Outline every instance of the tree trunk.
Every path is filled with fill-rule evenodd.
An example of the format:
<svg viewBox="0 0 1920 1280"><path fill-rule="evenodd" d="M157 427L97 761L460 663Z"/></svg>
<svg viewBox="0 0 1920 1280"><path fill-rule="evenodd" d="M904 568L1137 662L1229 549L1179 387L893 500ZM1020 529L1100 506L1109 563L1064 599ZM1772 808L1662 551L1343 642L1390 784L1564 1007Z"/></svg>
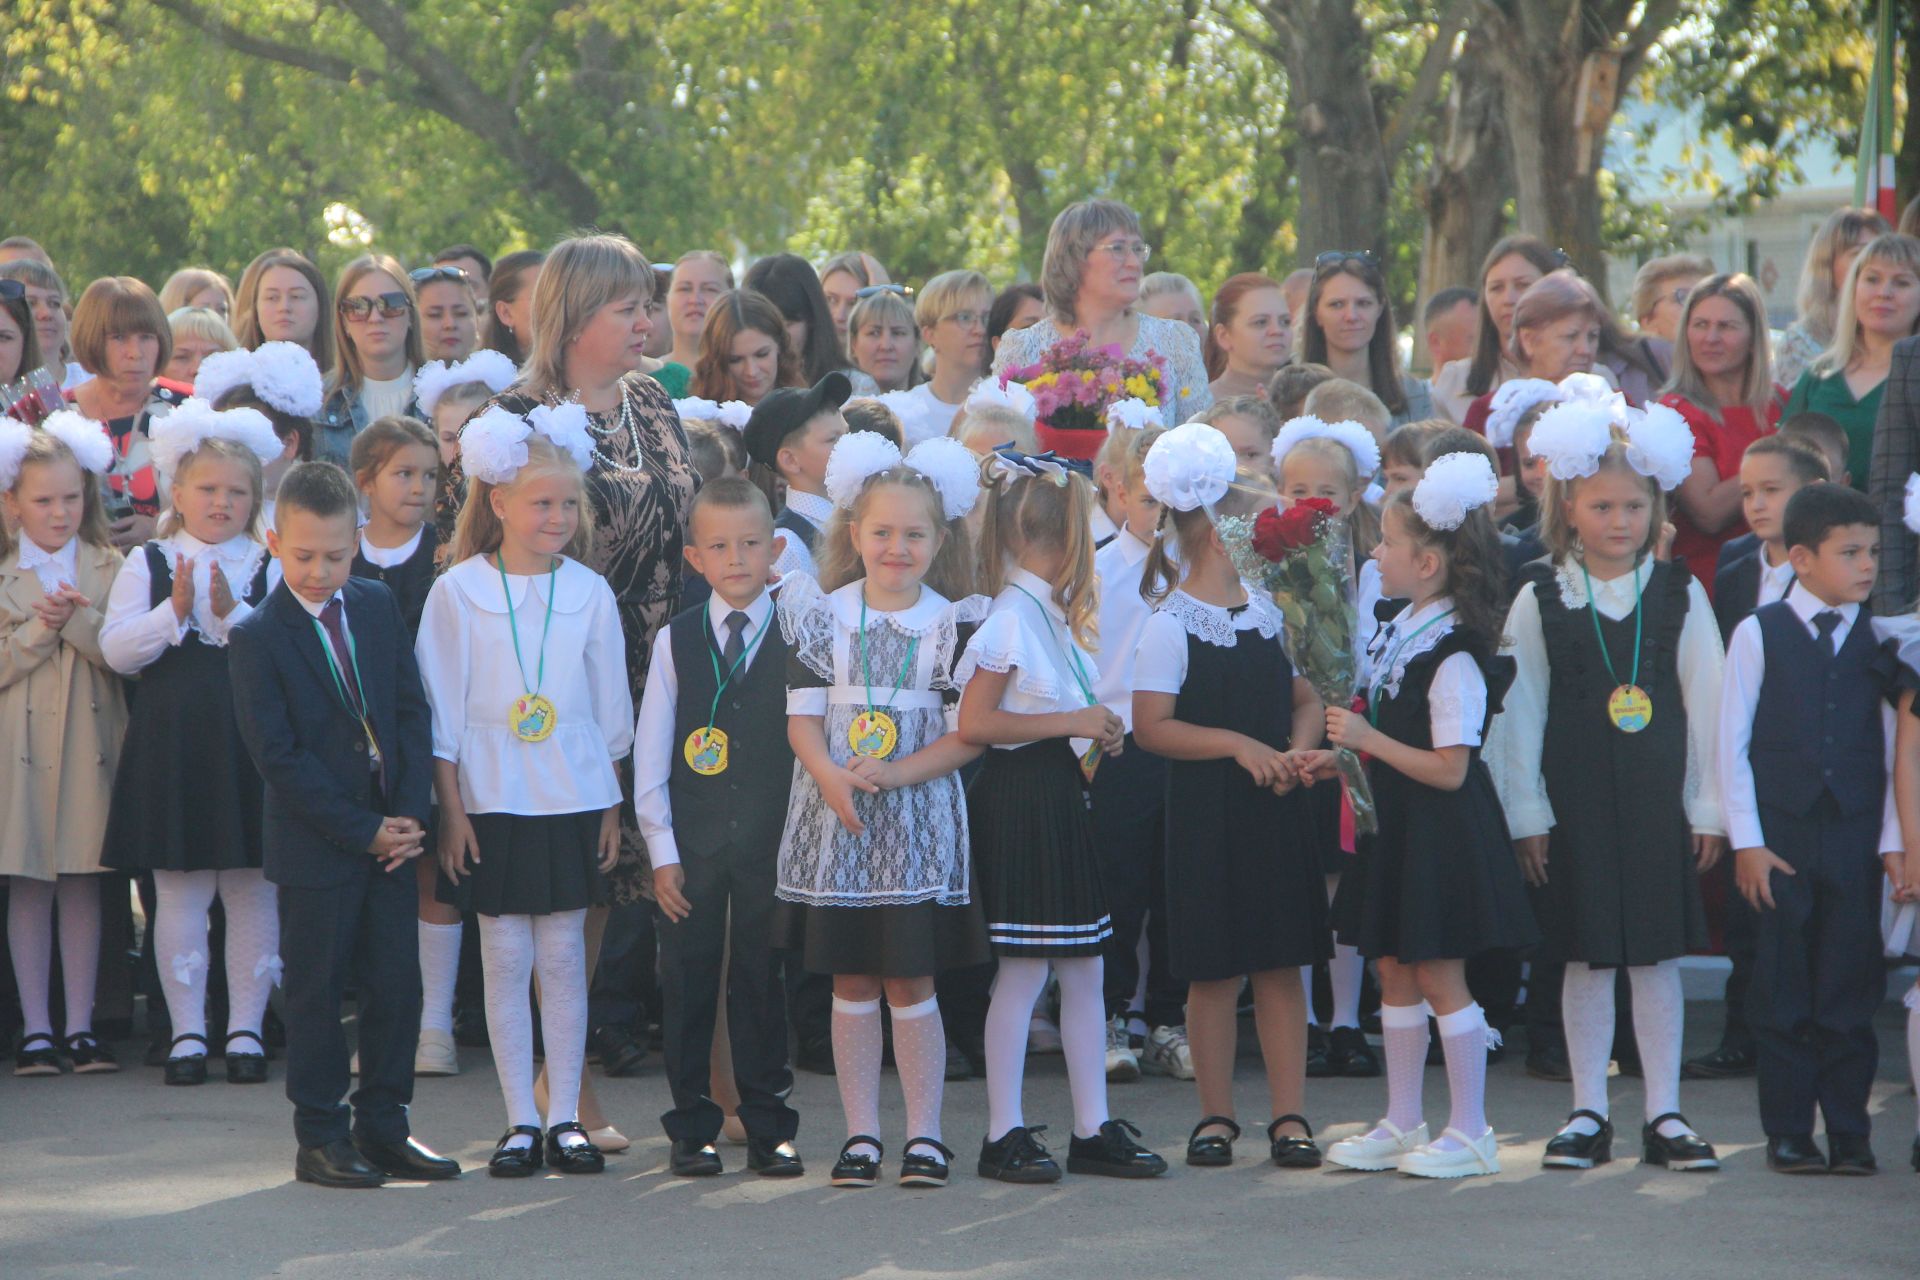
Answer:
<svg viewBox="0 0 1920 1280"><path fill-rule="evenodd" d="M1289 112L1298 135L1296 185L1299 195L1297 229L1299 262L1309 265L1321 251L1367 249L1385 262L1388 191L1387 164L1369 78L1371 41L1350 0L1296 0L1296 14L1281 33L1286 42Z"/></svg>
<svg viewBox="0 0 1920 1280"><path fill-rule="evenodd" d="M1425 203L1428 217L1414 320L1416 368L1427 369L1424 325L1418 323L1428 299L1441 290L1457 286L1476 287L1481 262L1505 227L1505 203L1512 183L1499 73L1486 38L1470 34L1452 70L1453 82L1445 107L1441 141L1427 176Z"/></svg>

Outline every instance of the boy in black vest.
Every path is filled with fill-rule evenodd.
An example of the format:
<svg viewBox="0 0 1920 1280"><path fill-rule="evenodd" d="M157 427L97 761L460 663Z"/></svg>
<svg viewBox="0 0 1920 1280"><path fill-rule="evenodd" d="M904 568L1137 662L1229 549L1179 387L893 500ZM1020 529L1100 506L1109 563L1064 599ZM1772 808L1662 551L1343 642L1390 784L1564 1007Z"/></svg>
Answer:
<svg viewBox="0 0 1920 1280"><path fill-rule="evenodd" d="M386 1178L439 1179L459 1176L459 1167L410 1139L408 1116L421 1009L414 859L423 849L432 767L430 715L406 623L385 585L349 576L358 543L358 495L345 473L328 463L302 463L283 477L268 542L285 575L268 600L232 631L230 661L240 732L266 784L263 848L265 874L279 889L288 1053L287 1096L295 1105L298 1180L333 1187L376 1187ZM343 994L350 981L357 990L361 1083L348 1108L349 1052L340 1019Z"/></svg>
<svg viewBox="0 0 1920 1280"><path fill-rule="evenodd" d="M1879 514L1864 494L1822 481L1799 489L1787 504L1783 531L1796 580L1783 600L1763 606L1735 629L1727 657L1720 748L1724 799L1741 895L1759 914L1749 1018L1757 1042L1759 1098L1769 1167L1780 1172L1866 1174L1875 1171L1867 1104L1879 1049L1871 1021L1884 987L1879 921L1882 870L1899 878L1901 834L1888 782L1895 732L1887 670L1864 603L1874 587L1879 545ZM1824 1117L1831 1153L1824 1156L1812 1137L1815 1107Z"/></svg>
<svg viewBox="0 0 1920 1280"><path fill-rule="evenodd" d="M635 733L636 810L652 863L659 933L665 1067L675 1107L661 1118L671 1142L671 1170L678 1176L712 1176L723 1171L714 1143L723 1123L723 1111L707 1096L722 961L727 965L728 1024L750 1168L765 1177L796 1177L804 1171L793 1145L799 1116L784 1101L793 1081L787 1065L786 1018L777 958L769 945L776 870L794 760L787 736L786 691L787 646L766 583L779 546L769 506L759 489L740 477L723 477L700 488L689 514L686 560L711 586L711 599L679 614L658 634Z"/></svg>

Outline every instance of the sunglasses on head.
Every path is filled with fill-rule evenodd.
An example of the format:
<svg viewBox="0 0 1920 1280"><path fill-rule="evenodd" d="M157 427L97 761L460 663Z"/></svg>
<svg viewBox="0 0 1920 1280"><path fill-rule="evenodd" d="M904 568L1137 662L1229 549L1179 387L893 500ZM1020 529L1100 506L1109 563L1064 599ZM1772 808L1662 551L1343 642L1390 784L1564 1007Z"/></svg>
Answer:
<svg viewBox="0 0 1920 1280"><path fill-rule="evenodd" d="M0 279L0 300L11 301L18 301L24 299L26 295L26 287L21 281L10 279Z"/></svg>
<svg viewBox="0 0 1920 1280"><path fill-rule="evenodd" d="M468 273L461 268L448 265L436 265L414 269L409 274L411 281L417 286L440 281L467 283L469 279Z"/></svg>
<svg viewBox="0 0 1920 1280"><path fill-rule="evenodd" d="M1350 251L1338 250L1324 252L1315 257L1314 266L1316 271L1324 270L1352 261L1358 261L1370 266L1378 266L1378 260L1371 251L1363 249Z"/></svg>
<svg viewBox="0 0 1920 1280"><path fill-rule="evenodd" d="M366 321L377 309L383 318L395 318L409 313L408 297L402 292L383 292L375 297L358 296L340 299L339 306L340 313L351 320Z"/></svg>
<svg viewBox="0 0 1920 1280"><path fill-rule="evenodd" d="M855 298L862 300L881 294L892 294L902 297L912 297L914 292L910 287L901 284L889 283L863 287L855 291Z"/></svg>

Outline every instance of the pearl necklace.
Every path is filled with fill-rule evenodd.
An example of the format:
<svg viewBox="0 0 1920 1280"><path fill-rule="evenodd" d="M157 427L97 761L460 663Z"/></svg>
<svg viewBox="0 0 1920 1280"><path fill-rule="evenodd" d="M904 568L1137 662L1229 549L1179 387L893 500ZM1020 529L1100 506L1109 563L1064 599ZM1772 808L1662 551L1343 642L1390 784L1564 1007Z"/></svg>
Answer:
<svg viewBox="0 0 1920 1280"><path fill-rule="evenodd" d="M603 427L599 425L592 413L587 414L590 433L603 438L616 437L623 429L631 445L635 462L631 464L618 462L602 453L596 444L590 449L593 460L611 472L621 475L645 474L647 468L634 420L628 389L620 384L620 411L618 420ZM578 403L579 395L577 391L570 398Z"/></svg>

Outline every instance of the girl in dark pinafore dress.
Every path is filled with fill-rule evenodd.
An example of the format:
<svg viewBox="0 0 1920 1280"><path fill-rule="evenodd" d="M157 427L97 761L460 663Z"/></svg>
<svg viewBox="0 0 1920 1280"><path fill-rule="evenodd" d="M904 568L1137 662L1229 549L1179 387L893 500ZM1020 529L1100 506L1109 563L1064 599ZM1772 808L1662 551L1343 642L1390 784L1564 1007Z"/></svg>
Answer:
<svg viewBox="0 0 1920 1280"><path fill-rule="evenodd" d="M1678 1112L1684 1004L1678 958L1709 944L1697 878L1726 852L1714 759L1723 661L1717 628L1706 594L1684 566L1652 558L1666 510L1660 480L1639 471L1650 455L1616 431L1573 440L1555 425L1592 409L1573 404L1548 411L1536 428L1535 451L1581 479L1547 478L1542 529L1553 558L1529 566L1505 628L1519 671L1488 747L1488 758L1543 927L1539 958L1565 962L1562 1005L1576 1109L1545 1150L1545 1167L1585 1169L1613 1158L1606 1076L1614 1037L1616 970L1626 967L1646 1087L1644 1161L1679 1170L1715 1170L1718 1158ZM1676 460L1691 460L1691 436L1678 416L1658 411L1636 426L1638 446L1664 422Z"/></svg>

